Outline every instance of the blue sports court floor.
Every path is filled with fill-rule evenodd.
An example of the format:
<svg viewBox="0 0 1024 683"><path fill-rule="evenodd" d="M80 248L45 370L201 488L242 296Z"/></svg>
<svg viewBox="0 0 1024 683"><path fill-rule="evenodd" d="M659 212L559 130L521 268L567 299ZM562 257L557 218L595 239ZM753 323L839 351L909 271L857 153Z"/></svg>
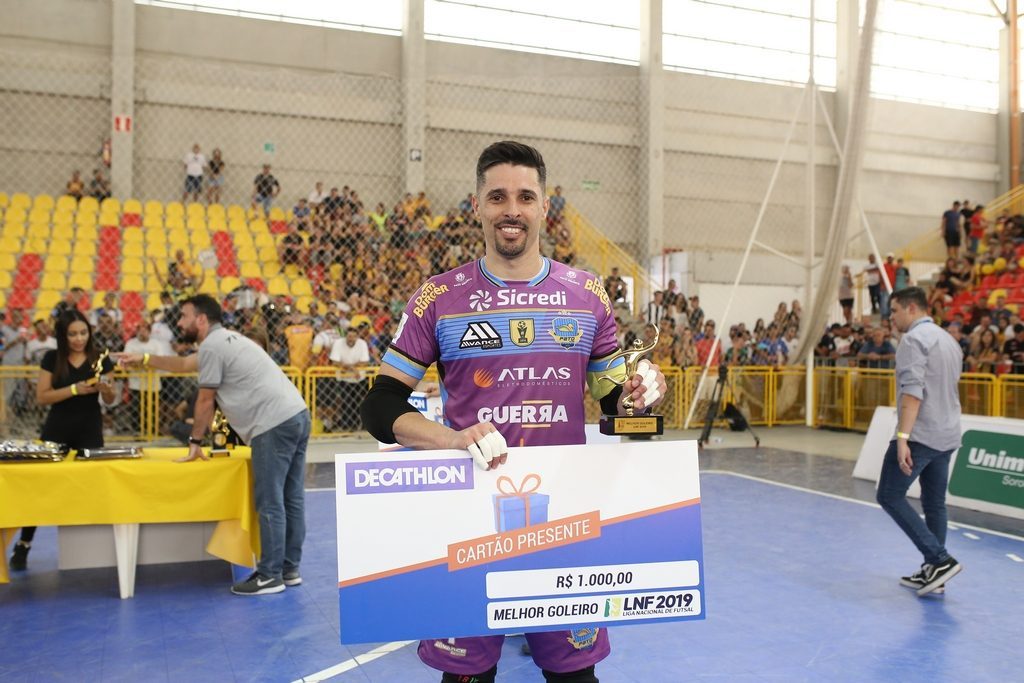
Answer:
<svg viewBox="0 0 1024 683"><path fill-rule="evenodd" d="M848 480L852 462L763 448L717 451L703 458L702 503L705 543L707 620L699 622L617 628L612 631L613 654L597 668L602 683L704 680L739 681L1020 681L1021 616L1024 612L1024 539L956 524L950 529L948 548L966 566L943 597L919 598L896 582L901 574L915 569L921 560L893 523ZM305 583L282 594L249 599L230 595L228 565L218 562L139 567L135 599L119 601L114 569L57 572L56 531L41 528L30 558L30 570L0 589L0 681L337 681L436 682L440 676L418 663L414 644L399 643L346 647L338 643L333 490L312 490L308 496L308 533L303 569ZM508 683L542 680L530 659L519 654L521 639L509 638L497 678ZM1004 531L1020 531L1019 523L1002 521ZM330 469L322 466L314 480L326 481ZM793 487L814 483L832 493ZM836 496L834 489L854 494L851 498ZM954 510L953 520L971 518Z"/></svg>

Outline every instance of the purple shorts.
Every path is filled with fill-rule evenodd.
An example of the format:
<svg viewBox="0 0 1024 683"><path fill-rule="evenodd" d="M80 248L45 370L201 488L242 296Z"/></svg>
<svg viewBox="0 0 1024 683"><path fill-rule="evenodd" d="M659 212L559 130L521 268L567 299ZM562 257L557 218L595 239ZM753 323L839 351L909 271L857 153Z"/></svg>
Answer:
<svg viewBox="0 0 1024 683"><path fill-rule="evenodd" d="M587 668L606 658L611 651L606 628L588 627L573 630L525 633L534 662L542 669L558 673L567 673ZM498 663L505 635L486 636L420 641L417 654L426 665L441 671L456 674L475 674L485 672Z"/></svg>

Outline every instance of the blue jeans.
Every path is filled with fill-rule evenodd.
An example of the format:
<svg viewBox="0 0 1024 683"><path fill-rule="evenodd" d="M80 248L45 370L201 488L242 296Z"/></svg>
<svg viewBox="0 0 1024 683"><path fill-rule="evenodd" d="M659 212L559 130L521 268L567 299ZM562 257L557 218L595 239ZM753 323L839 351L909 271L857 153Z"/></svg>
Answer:
<svg viewBox="0 0 1024 683"><path fill-rule="evenodd" d="M892 440L885 454L876 497L877 501L911 540L922 554L926 563L938 564L950 557L945 547L948 516L945 501L948 479L949 463L952 450L939 451L915 442L909 442L913 462L911 476L906 476L899 468L897 457L897 442ZM924 522L906 499L907 490L918 477L921 485L921 502L925 517Z"/></svg>
<svg viewBox="0 0 1024 683"><path fill-rule="evenodd" d="M263 576L281 578L283 571L296 570L300 564L305 531L304 506L304 481L305 459L311 424L308 410L304 410L251 440L255 504L259 519L261 551L257 569Z"/></svg>
<svg viewBox="0 0 1024 683"><path fill-rule="evenodd" d="M882 286L879 292L879 302L880 314L883 319L889 317L891 313L890 304L890 293Z"/></svg>

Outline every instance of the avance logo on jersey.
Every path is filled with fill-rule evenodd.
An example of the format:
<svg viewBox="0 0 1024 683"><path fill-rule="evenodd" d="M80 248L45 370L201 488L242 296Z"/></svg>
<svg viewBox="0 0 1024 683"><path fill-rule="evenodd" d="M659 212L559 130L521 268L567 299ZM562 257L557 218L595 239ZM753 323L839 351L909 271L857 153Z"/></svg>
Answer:
<svg viewBox="0 0 1024 683"><path fill-rule="evenodd" d="M489 322L485 321L469 323L461 338L459 346L460 349L475 348L488 350L502 348L503 344L500 335Z"/></svg>
<svg viewBox="0 0 1024 683"><path fill-rule="evenodd" d="M509 324L510 340L517 346L523 347L530 346L535 341L535 330L534 321L531 317L527 319L510 319Z"/></svg>

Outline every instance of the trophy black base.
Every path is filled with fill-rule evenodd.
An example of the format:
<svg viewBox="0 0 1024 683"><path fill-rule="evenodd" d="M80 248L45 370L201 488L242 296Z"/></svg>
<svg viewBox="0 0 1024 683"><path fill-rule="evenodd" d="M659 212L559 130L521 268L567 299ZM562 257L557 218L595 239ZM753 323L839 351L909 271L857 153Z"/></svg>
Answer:
<svg viewBox="0 0 1024 683"><path fill-rule="evenodd" d="M215 447L210 449L209 453L209 457L213 458L224 457L228 457L232 454L228 448L217 448Z"/></svg>
<svg viewBox="0 0 1024 683"><path fill-rule="evenodd" d="M599 425L599 429L602 434L614 436L662 435L664 431L663 415L653 414L651 415L627 416L614 416L602 415Z"/></svg>

